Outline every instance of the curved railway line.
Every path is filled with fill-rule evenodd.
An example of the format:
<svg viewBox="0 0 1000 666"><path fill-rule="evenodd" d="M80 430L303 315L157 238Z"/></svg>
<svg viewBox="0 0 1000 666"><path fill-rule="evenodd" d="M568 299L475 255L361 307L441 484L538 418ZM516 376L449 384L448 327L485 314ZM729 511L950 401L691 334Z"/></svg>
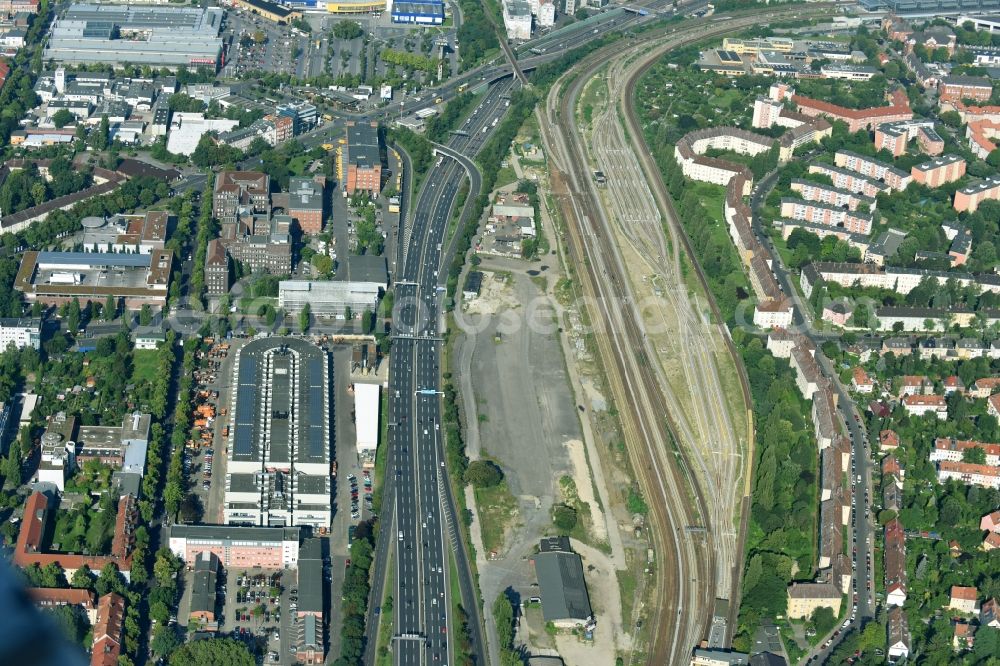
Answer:
<svg viewBox="0 0 1000 666"><path fill-rule="evenodd" d="M540 125L553 160L552 187L567 222L570 251L579 266L583 293L587 299L591 323L608 325L596 338L614 399L622 414L622 430L630 457L650 509L652 542L658 556L656 595L647 608L652 626L662 630L653 632L646 656L648 664L680 664L705 633L713 602L725 572L719 571L712 529L700 540L683 529L711 516L702 483L690 466L705 473L707 464L699 452L691 462L679 443L690 434L689 426L679 423L677 408L663 391L662 370L650 368L653 356L613 233L587 167L587 153L575 125L576 100L586 83L610 61L616 89L608 92L623 95L626 123L640 157L648 194L650 185L670 230L672 265L664 264L667 254L661 229L634 229L630 239L639 253L663 267L666 275L679 278L682 242L705 293L712 294L644 141L632 101L636 82L665 52L775 19L829 13L833 3L716 16L683 28L665 28L651 33L640 43L622 50L620 44L595 52L565 74L551 90ZM730 543L731 573L729 589L736 598L749 500L749 467L745 471L738 543ZM688 372L713 372L713 367L699 341L687 337L675 348L682 353L693 353ZM709 298L711 308L728 350L739 366L744 405L750 418L750 395L745 375L716 304ZM697 408L696 420L712 429L728 426L710 422L726 413L719 403ZM605 133L594 143L608 149L621 148ZM667 288L668 299L676 308L682 293ZM649 40L666 37L664 42L650 49ZM674 557L674 566L668 566L666 556ZM736 603L731 604L731 617L735 617ZM687 316L695 316L686 302Z"/></svg>

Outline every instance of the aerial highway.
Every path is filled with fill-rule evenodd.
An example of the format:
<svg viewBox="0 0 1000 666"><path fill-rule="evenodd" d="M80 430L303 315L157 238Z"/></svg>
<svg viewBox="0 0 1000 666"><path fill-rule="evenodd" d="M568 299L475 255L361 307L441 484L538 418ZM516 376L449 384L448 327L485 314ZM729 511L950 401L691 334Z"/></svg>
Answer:
<svg viewBox="0 0 1000 666"><path fill-rule="evenodd" d="M392 502L395 525L383 527L379 538L392 541L395 557L395 604L394 659L400 666L451 663L453 625L449 563L457 517L448 490L440 412L441 294L439 287L444 277L442 258L455 197L467 172L463 164L441 153L418 196L406 242L403 269L396 274L393 349L390 361L389 393L391 420L388 469L393 493L383 501ZM501 118L512 83L508 78L492 86L463 127L449 142L449 148L467 156L476 154ZM470 616L473 650L482 653L475 592L464 561L457 562L464 606Z"/></svg>

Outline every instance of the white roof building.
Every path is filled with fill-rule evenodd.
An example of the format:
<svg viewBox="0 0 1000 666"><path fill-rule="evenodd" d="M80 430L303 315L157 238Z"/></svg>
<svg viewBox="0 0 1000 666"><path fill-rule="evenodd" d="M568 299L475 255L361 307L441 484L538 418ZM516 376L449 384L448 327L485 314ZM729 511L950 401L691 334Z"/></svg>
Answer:
<svg viewBox="0 0 1000 666"><path fill-rule="evenodd" d="M202 113L184 112L176 112L172 114L170 129L168 135L167 150L174 154L189 156L194 152L203 135L209 132L221 133L230 131L239 125L239 121L223 119L206 119Z"/></svg>
<svg viewBox="0 0 1000 666"><path fill-rule="evenodd" d="M355 415L357 439L357 450L359 454L373 456L378 443L379 423L380 385L368 383L355 383Z"/></svg>

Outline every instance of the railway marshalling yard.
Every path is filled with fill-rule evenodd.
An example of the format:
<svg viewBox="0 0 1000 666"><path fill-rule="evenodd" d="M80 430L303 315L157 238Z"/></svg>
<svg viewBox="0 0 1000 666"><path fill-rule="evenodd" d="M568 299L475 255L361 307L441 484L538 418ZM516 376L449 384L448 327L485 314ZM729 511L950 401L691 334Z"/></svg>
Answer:
<svg viewBox="0 0 1000 666"><path fill-rule="evenodd" d="M591 124L582 126L591 169L605 171L608 185L598 191L610 221L644 325L656 355L658 373L673 421L690 469L700 485L708 515L700 517L711 534L717 561L715 569L715 596L731 599L732 569L736 563L740 505L746 480L747 418L742 401L736 367L725 346L721 328L713 323L708 301L681 258L682 246L662 214L621 121L618 105L608 101L624 99L626 81L638 63L634 55L616 58L587 83L580 100L595 91Z"/></svg>
<svg viewBox="0 0 1000 666"><path fill-rule="evenodd" d="M736 601L741 559L741 522L749 490L752 424L738 368L727 346L726 332L686 254L680 226L654 164L649 160L634 115L627 128L630 90L647 65L677 43L670 38L651 50L647 46L631 46L606 59L591 58L554 86L549 95L541 127L552 163L552 189L569 231L567 242L578 266L584 266L581 294L591 300L590 320L605 325L596 338L636 475L649 496L654 525L664 525L669 533L651 535L663 572L648 608L659 608L659 626L672 628L648 645L649 657L674 662L706 636L714 598ZM591 175L598 170L606 174L606 187L598 188Z"/></svg>

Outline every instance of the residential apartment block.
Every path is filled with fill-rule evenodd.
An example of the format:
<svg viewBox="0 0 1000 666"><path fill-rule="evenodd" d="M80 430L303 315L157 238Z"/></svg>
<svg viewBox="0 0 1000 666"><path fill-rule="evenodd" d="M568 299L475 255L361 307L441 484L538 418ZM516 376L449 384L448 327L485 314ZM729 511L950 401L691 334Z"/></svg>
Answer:
<svg viewBox="0 0 1000 666"><path fill-rule="evenodd" d="M792 191L797 191L806 201L814 201L841 208L845 207L850 211L857 211L859 207L865 206L869 212L874 211L876 207L876 200L872 197L868 197L851 191L800 179L793 179L790 184Z"/></svg>
<svg viewBox="0 0 1000 666"><path fill-rule="evenodd" d="M1000 176L995 175L967 186L955 192L953 206L957 212L975 212L983 201L990 200L1000 200Z"/></svg>
<svg viewBox="0 0 1000 666"><path fill-rule="evenodd" d="M913 416L922 416L926 414L933 414L936 418L944 420L948 418L948 408L944 397L937 395L907 395L902 399L902 404L906 412Z"/></svg>
<svg viewBox="0 0 1000 666"><path fill-rule="evenodd" d="M809 174L822 174L830 177L835 188L842 189L874 199L880 193L889 191L890 187L884 183L864 177L855 172L824 163L814 163L809 166Z"/></svg>
<svg viewBox="0 0 1000 666"><path fill-rule="evenodd" d="M17 350L26 347L31 347L36 350L40 348L41 320L36 318L0 318L0 352L13 345Z"/></svg>
<svg viewBox="0 0 1000 666"><path fill-rule="evenodd" d="M870 130L875 126L882 123L911 120L913 116L906 94L901 90L897 90L890 94L891 102L889 106L864 109L851 109L800 95L793 94L792 99L798 106L800 113L813 117L821 115L833 120L840 120L847 123L849 131L853 133L864 128Z"/></svg>
<svg viewBox="0 0 1000 666"><path fill-rule="evenodd" d="M911 169L911 175L914 181L929 187L934 188L958 180L964 176L966 171L966 163L963 157L955 155L945 155L930 161L915 165Z"/></svg>
<svg viewBox="0 0 1000 666"><path fill-rule="evenodd" d="M885 183L894 190L902 191L908 186L912 179L910 175L895 167L875 159L845 150L838 150L835 155L835 162L836 166L854 171L862 175Z"/></svg>
<svg viewBox="0 0 1000 666"><path fill-rule="evenodd" d="M995 467L1000 466L1000 444L963 440L957 440L953 438L937 438L934 443L934 448L930 450L929 461L934 462L948 461L961 462L966 451L978 448L984 451L986 465Z"/></svg>
<svg viewBox="0 0 1000 666"><path fill-rule="evenodd" d="M784 217L796 220L803 220L816 224L842 228L848 232L866 235L870 234L873 222L873 218L870 214L850 211L836 206L790 198L781 198L780 214Z"/></svg>
<svg viewBox="0 0 1000 666"><path fill-rule="evenodd" d="M921 150L928 155L936 156L943 152L944 146L944 141L934 129L934 121L924 121L913 120L888 123L882 123L875 128L874 142L877 150L889 150L894 157L899 157L907 152L909 141L916 139Z"/></svg>
<svg viewBox="0 0 1000 666"><path fill-rule="evenodd" d="M1000 489L1000 468L984 465L960 462L943 461L938 464L938 482L943 483L950 478L966 484L977 485L990 488Z"/></svg>

